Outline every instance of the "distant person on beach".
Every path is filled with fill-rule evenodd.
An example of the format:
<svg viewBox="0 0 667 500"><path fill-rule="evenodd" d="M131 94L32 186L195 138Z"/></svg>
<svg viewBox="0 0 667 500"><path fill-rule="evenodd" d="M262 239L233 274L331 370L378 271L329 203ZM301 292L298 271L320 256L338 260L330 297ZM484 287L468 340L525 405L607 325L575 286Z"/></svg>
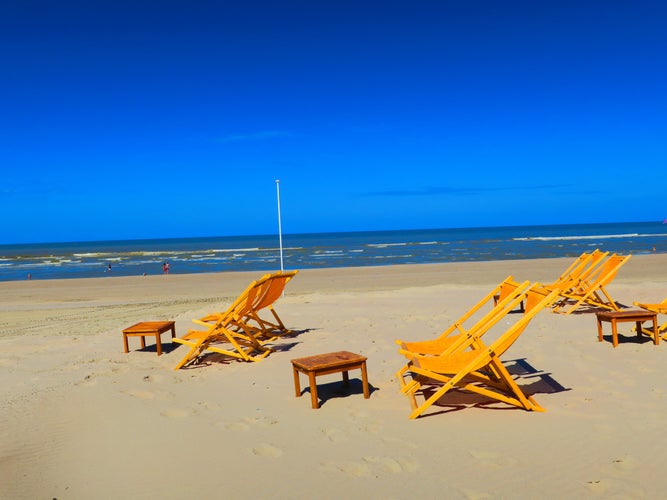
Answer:
<svg viewBox="0 0 667 500"><path fill-rule="evenodd" d="M111 264L108 264L106 271L106 272L110 272L112 271L112 267Z"/></svg>
<svg viewBox="0 0 667 500"><path fill-rule="evenodd" d="M163 265L163 272L164 274L168 274L170 269L170 264L168 262L164 262Z"/></svg>

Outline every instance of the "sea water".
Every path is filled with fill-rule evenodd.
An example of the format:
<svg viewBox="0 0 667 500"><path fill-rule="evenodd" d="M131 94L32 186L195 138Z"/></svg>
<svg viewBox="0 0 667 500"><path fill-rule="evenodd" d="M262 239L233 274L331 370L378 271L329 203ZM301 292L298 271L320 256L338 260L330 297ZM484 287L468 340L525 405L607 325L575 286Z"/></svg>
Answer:
<svg viewBox="0 0 667 500"><path fill-rule="evenodd" d="M278 235L236 236L193 238L0 245L0 281L46 279L149 275L162 273L164 262L170 263L170 273L198 273L232 271L273 271L282 268L297 269L500 260L571 257L596 248L621 254L667 253L667 225L660 222L626 223L437 229L299 234L282 234L282 261Z"/></svg>

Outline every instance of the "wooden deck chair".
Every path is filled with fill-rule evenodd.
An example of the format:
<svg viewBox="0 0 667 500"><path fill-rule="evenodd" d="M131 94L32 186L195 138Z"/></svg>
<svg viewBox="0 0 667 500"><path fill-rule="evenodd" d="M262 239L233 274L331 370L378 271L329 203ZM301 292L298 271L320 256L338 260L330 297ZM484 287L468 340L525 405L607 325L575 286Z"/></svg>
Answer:
<svg viewBox="0 0 667 500"><path fill-rule="evenodd" d="M560 313L569 314L584 304L595 307L616 311L620 310L619 306L610 296L605 287L614 280L617 274L619 269L630 259L630 255L624 256L613 254L596 267L590 275L581 279L568 290L559 290L560 299L555 304L554 311Z"/></svg>
<svg viewBox="0 0 667 500"><path fill-rule="evenodd" d="M498 293L493 296L494 306L497 306L498 302L503 300L509 296L513 293L515 293L518 285L518 283L514 282L512 277L510 276L500 284L500 289ZM519 305L519 312L525 312L525 306L523 300Z"/></svg>
<svg viewBox="0 0 667 500"><path fill-rule="evenodd" d="M175 342L189 346L190 350L174 369L178 369L194 361L205 351L210 351L246 361L259 361L270 353L271 349L263 345L257 338L253 329L246 326L242 319L248 315L253 304L261 290L257 281L253 281L239 296L225 312L193 320L193 322L205 328L205 330L190 330L182 337L173 338ZM227 345L223 349L219 344L224 341Z"/></svg>
<svg viewBox="0 0 667 500"><path fill-rule="evenodd" d="M531 286L529 281L518 283L514 281L512 275L508 277L435 339L409 342L399 340L395 341L399 346L399 352L405 355L410 359L415 355L439 355L454 349L467 338L468 334L474 334L480 337L519 305L524 303L524 292ZM405 383L405 377L410 369L410 363L407 363L395 374L400 383L402 392L407 392L410 388L411 383ZM494 305L485 313L480 311L494 300ZM495 298L502 290L502 298Z"/></svg>
<svg viewBox="0 0 667 500"><path fill-rule="evenodd" d="M245 314L237 320L237 325L236 329L244 332L251 331L260 342L270 341L292 332L284 324L272 305L282 296L286 285L299 271L293 271L281 271L264 275L251 286L248 291L249 297ZM200 320L209 323L218 320L222 313L214 313L206 316ZM273 317L271 321L261 316L260 312L266 309L270 310Z"/></svg>
<svg viewBox="0 0 667 500"><path fill-rule="evenodd" d="M568 291L577 285L580 281L588 278L598 266L609 254L609 252L603 252L597 249L589 253L585 252L572 262L568 268L552 283L548 284L544 284L544 287L550 290L557 289Z"/></svg>
<svg viewBox="0 0 667 500"><path fill-rule="evenodd" d="M275 310L273 305L283 294L287 283L299 272L296 270L292 271L280 271L267 276L265 281L266 285L258 299L250 308L243 321L249 328L256 328L263 339L272 340L286 334L292 333L285 325ZM267 310L272 314L273 320L268 320L259 313L264 310Z"/></svg>
<svg viewBox="0 0 667 500"><path fill-rule="evenodd" d="M534 316L540 311L551 304L559 296L556 290L550 292L537 284L521 294L526 302L526 309L524 314L490 345L485 345L481 338L473 333L466 335L465 341L460 343L457 347L437 356L426 356L412 355L410 363L410 371L416 383L410 385L407 393L413 410L410 419L416 418L450 391L455 388L471 392L530 411L545 411L532 397L526 396L503 364L500 358L514 343L523 332ZM428 381L436 381L443 384L419 406L415 396Z"/></svg>
<svg viewBox="0 0 667 500"><path fill-rule="evenodd" d="M653 312L657 314L663 314L667 315L667 297L661 303L657 303L653 304L649 303L642 303L635 301L633 304L648 311ZM658 327L659 331L659 335L661 336L662 340L667 340L667 321ZM653 334L647 330L643 330L648 333Z"/></svg>

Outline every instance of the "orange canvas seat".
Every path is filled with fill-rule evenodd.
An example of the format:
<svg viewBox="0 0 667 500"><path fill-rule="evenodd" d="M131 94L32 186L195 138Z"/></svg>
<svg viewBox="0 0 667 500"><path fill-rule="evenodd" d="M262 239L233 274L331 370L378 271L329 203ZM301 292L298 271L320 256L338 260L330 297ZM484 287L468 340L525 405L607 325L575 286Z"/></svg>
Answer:
<svg viewBox="0 0 667 500"><path fill-rule="evenodd" d="M500 358L515 342L538 312L552 304L558 295L556 291L549 292L537 284L515 297L526 301L525 313L521 315L493 342L485 344L480 336L473 331L463 335L461 340L438 355L425 355L408 351L403 349L399 351L409 359L409 372L413 379L411 383L404 383L402 376L400 381L407 390L402 391L409 397L412 408L411 418L416 418L453 389L458 389L478 394L491 399L531 411L545 411L530 397L526 396L503 364ZM416 398L417 393L423 391L424 385L432 382L439 384L438 388L419 405Z"/></svg>
<svg viewBox="0 0 667 500"><path fill-rule="evenodd" d="M259 331L262 338L272 340L286 334L292 333L285 325L277 313L274 307L275 302L283 295L286 285L297 273L298 270L273 273L266 278L266 284L258 298L243 319L243 322L247 325L256 327ZM261 316L259 312L267 310L273 315L270 320L266 319L266 315Z"/></svg>

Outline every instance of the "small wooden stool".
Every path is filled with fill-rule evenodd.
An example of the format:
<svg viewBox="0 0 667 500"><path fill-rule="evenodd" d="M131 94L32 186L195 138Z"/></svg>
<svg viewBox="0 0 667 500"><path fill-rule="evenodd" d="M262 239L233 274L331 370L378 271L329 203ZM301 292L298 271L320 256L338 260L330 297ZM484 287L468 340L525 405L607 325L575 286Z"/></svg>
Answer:
<svg viewBox="0 0 667 500"><path fill-rule="evenodd" d="M294 359L291 361L293 370L296 397L302 396L301 391L299 377L299 371L309 376L312 408L315 409L319 408L319 404L316 381L316 376L342 372L343 376L343 382L348 385L349 379L348 371L354 369L361 369L364 398L368 399L370 395L367 377L366 357L346 351L341 351Z"/></svg>
<svg viewBox="0 0 667 500"><path fill-rule="evenodd" d="M140 337L141 344L141 348L146 348L145 339L146 336L155 336L156 340L156 347L158 356L162 354L161 338L160 335L165 332L171 330L171 338L175 337L175 321L153 321L149 322L141 322L134 325L123 330L124 353L129 353L128 342L128 337L131 336L135 337L136 336Z"/></svg>
<svg viewBox="0 0 667 500"><path fill-rule="evenodd" d="M618 346L618 340L617 323L624 322L636 322L636 328L637 336L641 337L642 333L645 333L642 328L642 323L648 321L653 321L653 327L651 333L655 345L658 345L660 339L659 334L657 318L657 314L646 310L623 310L621 311L609 311L596 313L597 318L598 336L599 343L603 341L602 322L610 322L612 329L612 342L614 348Z"/></svg>

